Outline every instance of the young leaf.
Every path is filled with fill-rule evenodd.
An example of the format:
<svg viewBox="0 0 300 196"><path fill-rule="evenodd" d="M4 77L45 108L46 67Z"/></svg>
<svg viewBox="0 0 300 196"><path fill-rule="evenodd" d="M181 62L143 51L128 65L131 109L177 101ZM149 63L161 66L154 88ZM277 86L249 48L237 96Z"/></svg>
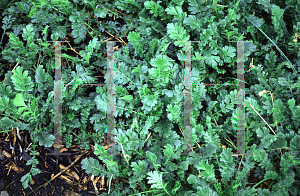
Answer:
<svg viewBox="0 0 300 196"><path fill-rule="evenodd" d="M217 181L215 177L215 173L214 166L213 164L209 164L203 160L201 160L201 162L197 165L196 166L197 170L203 170L205 171L201 171L200 175L207 181L209 182L216 183Z"/></svg>
<svg viewBox="0 0 300 196"><path fill-rule="evenodd" d="M13 102L15 106L23 106L27 107L24 101L23 96L21 93L18 93L15 98Z"/></svg>
<svg viewBox="0 0 300 196"><path fill-rule="evenodd" d="M133 32L133 31L129 33L128 36L128 41L132 42L130 43L137 47L138 46L142 44L141 41L141 37L139 32Z"/></svg>
<svg viewBox="0 0 300 196"><path fill-rule="evenodd" d="M176 23L171 23L167 24L167 32L171 38L177 41L179 40L182 41L189 41L190 37L191 36L187 35L187 31L183 28L185 27L180 26ZM185 46L185 42L175 42L175 46L183 47Z"/></svg>
<svg viewBox="0 0 300 196"><path fill-rule="evenodd" d="M28 188L29 181L30 183L32 179L31 173L29 171L27 174L22 177L20 181L22 182L22 185L24 189Z"/></svg>
<svg viewBox="0 0 300 196"><path fill-rule="evenodd" d="M40 173L40 170L37 168L33 167L30 171L33 176L34 176Z"/></svg>
<svg viewBox="0 0 300 196"><path fill-rule="evenodd" d="M233 158L231 155L232 154L231 149L227 148L229 149L223 149L222 154L221 152L220 164L220 168L222 179L226 182L228 182L230 178L234 175L234 173L235 169L234 164L235 166Z"/></svg>
<svg viewBox="0 0 300 196"><path fill-rule="evenodd" d="M98 176L101 171L101 175L103 175L102 172L104 173L105 172L105 168L101 165L99 165L99 161L93 158L88 158L90 159L85 159L81 162L82 166L82 170L83 168L87 174L91 174L91 172L94 176Z"/></svg>
<svg viewBox="0 0 300 196"><path fill-rule="evenodd" d="M167 118L168 116L168 119L174 122L178 123L179 117L181 113L180 107L178 105L168 104L167 107L166 111L168 111Z"/></svg>
<svg viewBox="0 0 300 196"><path fill-rule="evenodd" d="M164 187L162 178L162 174L161 174L156 171L152 172L149 172L147 173L148 175L147 179L149 180L148 183L153 185L150 186L152 187L150 188L163 189Z"/></svg>
<svg viewBox="0 0 300 196"><path fill-rule="evenodd" d="M154 14L155 17L160 16L164 14L164 8L160 5L159 4L163 1L156 1L158 2L150 1L146 1L145 0L144 5L146 9L150 9L150 13L153 14Z"/></svg>
<svg viewBox="0 0 300 196"><path fill-rule="evenodd" d="M95 144L94 148L95 148L94 154L96 155L100 155L103 156L103 154L107 154L107 150L105 150L105 149L102 145L101 148L99 144Z"/></svg>
<svg viewBox="0 0 300 196"><path fill-rule="evenodd" d="M176 181L175 185L172 189L172 193L174 196L179 188L180 190L181 185L180 181Z"/></svg>

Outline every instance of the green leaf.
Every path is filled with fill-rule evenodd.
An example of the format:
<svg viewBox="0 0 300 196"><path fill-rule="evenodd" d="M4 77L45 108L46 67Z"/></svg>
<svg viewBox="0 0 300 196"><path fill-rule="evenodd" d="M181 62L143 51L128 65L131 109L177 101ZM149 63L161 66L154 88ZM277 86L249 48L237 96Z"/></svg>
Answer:
<svg viewBox="0 0 300 196"><path fill-rule="evenodd" d="M215 177L215 173L214 166L213 164L209 164L203 160L201 160L201 162L197 165L196 166L197 170L203 170L205 171L201 171L200 175L207 181L212 183L216 183L217 181Z"/></svg>
<svg viewBox="0 0 300 196"><path fill-rule="evenodd" d="M19 37L15 36L14 33L10 33L9 36L9 42L12 44L11 49L15 49L19 50L23 48L24 46L23 47L23 42L19 40Z"/></svg>
<svg viewBox="0 0 300 196"><path fill-rule="evenodd" d="M283 121L285 116L285 111L287 111L287 109L285 105L284 104L281 99L276 99L274 102L272 110L274 119L275 119L279 122L282 122ZM281 79L280 77L279 80Z"/></svg>
<svg viewBox="0 0 300 196"><path fill-rule="evenodd" d="M82 107L82 104L80 100L79 99L75 99L77 100L73 100L70 104L68 104L71 109L77 111Z"/></svg>
<svg viewBox="0 0 300 196"><path fill-rule="evenodd" d="M278 22L281 21L283 16L284 10L279 7L280 6L274 5L272 7L272 14L274 17L273 24Z"/></svg>
<svg viewBox="0 0 300 196"><path fill-rule="evenodd" d="M31 167L30 173L34 176L40 173L40 170L37 168L33 167L32 169Z"/></svg>
<svg viewBox="0 0 300 196"><path fill-rule="evenodd" d="M54 26L52 30L51 28L52 32L51 37L52 40L58 40L58 38L64 39L67 35L67 30L66 26ZM76 33L73 34L77 35L77 30Z"/></svg>
<svg viewBox="0 0 300 196"><path fill-rule="evenodd" d="M216 192L209 187L204 187L198 186L197 189L197 195L200 196L218 196L217 192Z"/></svg>
<svg viewBox="0 0 300 196"><path fill-rule="evenodd" d="M103 154L107 154L108 153L107 150L106 151L104 147L99 145L100 144L95 144L94 148L95 148L94 154L98 156L99 155L103 156Z"/></svg>
<svg viewBox="0 0 300 196"><path fill-rule="evenodd" d="M142 44L141 41L141 37L139 32L133 32L133 31L129 33L128 36L128 41L132 42L130 43L137 47L141 45Z"/></svg>
<svg viewBox="0 0 300 196"><path fill-rule="evenodd" d="M47 31L49 27L50 26L46 25L42 32L42 34L46 36L47 35Z"/></svg>
<svg viewBox="0 0 300 196"><path fill-rule="evenodd" d="M2 119L1 117L0 124L0 130L2 127L3 131L4 129L8 129L12 127L17 127L18 123L17 123L12 119L7 118L9 117L3 117Z"/></svg>
<svg viewBox="0 0 300 196"><path fill-rule="evenodd" d="M275 180L277 178L278 174L274 171L267 171L264 178L266 179L270 179Z"/></svg>
<svg viewBox="0 0 300 196"><path fill-rule="evenodd" d="M6 113L12 113L16 111L12 109L9 103L9 98L6 96L2 96L4 97L0 97L0 111L5 111L6 109Z"/></svg>
<svg viewBox="0 0 300 196"><path fill-rule="evenodd" d="M164 151L165 157L166 155L168 159L173 157L174 156L174 152L172 146L169 144L166 145L168 146L163 146L166 148L162 151Z"/></svg>
<svg viewBox="0 0 300 196"><path fill-rule="evenodd" d="M295 99L293 98L288 100L289 109L292 111L294 110L295 103ZM299 79L299 81L300 81L300 80Z"/></svg>
<svg viewBox="0 0 300 196"><path fill-rule="evenodd" d="M30 24L25 27L27 28L23 28L23 33L22 35L24 40L26 40L28 45L33 42L34 33L33 30L32 24Z"/></svg>
<svg viewBox="0 0 300 196"><path fill-rule="evenodd" d="M102 174L107 172L105 172L105 168L101 165L100 166L99 161L93 158L88 158L90 159L85 159L81 162L82 166L82 170L83 168L87 174L91 174L91 172L94 176L98 176L101 171L101 174L99 175L104 175Z"/></svg>
<svg viewBox="0 0 300 196"><path fill-rule="evenodd" d="M154 172L149 172L147 173L148 175L147 179L149 180L148 183L153 185L150 186L152 187L150 188L163 189L164 187L162 178L162 174L160 174L156 171L152 171Z"/></svg>
<svg viewBox="0 0 300 196"><path fill-rule="evenodd" d="M115 67L115 81L117 85L117 83L120 84L125 85L126 83L130 81L134 84L134 83L130 78L134 77L131 73L127 66L126 67L124 62L120 62L119 64L118 62L118 67ZM105 79L107 79L107 73L104 78Z"/></svg>
<svg viewBox="0 0 300 196"><path fill-rule="evenodd" d="M24 101L23 96L21 93L18 93L15 98L13 102L15 106L23 106L27 107Z"/></svg>
<svg viewBox="0 0 300 196"><path fill-rule="evenodd" d="M191 36L187 35L187 31L183 28L185 27L180 26L176 23L170 23L168 24L167 25L167 32L169 35L169 37L175 40L176 40L175 45L176 46L183 47L185 46L185 42L176 42L179 41L189 41L190 37Z"/></svg>
<svg viewBox="0 0 300 196"><path fill-rule="evenodd" d="M269 190L267 189L258 188L257 191L258 195L261 196L267 196L271 195Z"/></svg>
<svg viewBox="0 0 300 196"><path fill-rule="evenodd" d="M48 133L44 131L41 131L37 133L36 136L36 141L39 141L39 145L47 147L51 147L53 144L55 139L54 135Z"/></svg>
<svg viewBox="0 0 300 196"><path fill-rule="evenodd" d="M181 182L180 181L177 181L176 180L175 185L172 189L172 191L171 191L174 196L179 188L180 190L181 184Z"/></svg>
<svg viewBox="0 0 300 196"><path fill-rule="evenodd" d="M155 58L156 59L151 59L151 65L155 68L151 68L149 71L149 77L155 81L150 81L153 83L159 83L159 85L164 86L169 82L170 75L171 71L172 71L170 67L171 65L168 60L167 56L163 55L160 55Z"/></svg>
<svg viewBox="0 0 300 196"><path fill-rule="evenodd" d="M77 82L75 83L81 83L86 84L91 83L95 83L95 78L91 76L92 74L90 69L92 68L86 68L84 67L80 64L76 64L76 70L78 77L81 77L75 81ZM79 82L80 78L82 81Z"/></svg>
<svg viewBox="0 0 300 196"><path fill-rule="evenodd" d="M101 111L105 113L107 112L107 97L105 93L103 93L102 96L98 95L95 97L96 107L97 105L97 110Z"/></svg>
<svg viewBox="0 0 300 196"><path fill-rule="evenodd" d="M21 117L24 119L24 118L28 117L31 113L32 112L24 112ZM23 109L19 109L18 112L21 112L25 109L21 108Z"/></svg>
<svg viewBox="0 0 300 196"><path fill-rule="evenodd" d="M28 13L28 17L30 17L30 18L34 16L35 12L36 14L38 10L37 7L32 7L29 14Z"/></svg>
<svg viewBox="0 0 300 196"><path fill-rule="evenodd" d="M133 96L131 95L126 95L118 99L122 99L127 101L131 101L133 98Z"/></svg>
<svg viewBox="0 0 300 196"><path fill-rule="evenodd" d="M285 138L284 137L284 133L283 135L280 131L277 135L277 139L272 143L272 148L282 148L287 147L287 142Z"/></svg>
<svg viewBox="0 0 300 196"><path fill-rule="evenodd" d="M300 150L300 138L299 134L296 134L292 139L290 143L291 156L292 155L294 157L299 157L300 153L299 148Z"/></svg>
<svg viewBox="0 0 300 196"><path fill-rule="evenodd" d="M226 46L222 48L222 52L221 56L224 57L221 59L225 61L223 62L229 63L231 62L233 57L235 57L236 49L234 47L230 46L228 46L230 47Z"/></svg>
<svg viewBox="0 0 300 196"><path fill-rule="evenodd" d="M158 93L156 92L155 91L154 95L147 95L143 97L142 102L142 103L148 105L146 106L154 107L157 103L158 97Z"/></svg>
<svg viewBox="0 0 300 196"><path fill-rule="evenodd" d="M69 112L68 116L69 120L73 121L72 120L74 119L75 115L76 114L72 113L70 114Z"/></svg>
<svg viewBox="0 0 300 196"><path fill-rule="evenodd" d="M71 33L72 37L75 38L74 41L75 44L78 44L85 39L87 30L86 26L82 23L73 23L71 26L72 30L73 29Z"/></svg>
<svg viewBox="0 0 300 196"><path fill-rule="evenodd" d="M153 153L149 151L148 152L147 150L146 155L149 159L150 162L154 164L156 163L157 158L156 154Z"/></svg>
<svg viewBox="0 0 300 196"><path fill-rule="evenodd" d="M4 16L3 21L2 20L3 23L2 28L5 32L9 27L10 29L12 24L16 19L16 18L10 15L8 16Z"/></svg>
<svg viewBox="0 0 300 196"><path fill-rule="evenodd" d="M280 170L282 173L286 173L290 167L291 167L295 164L293 158L289 152L285 152L284 155L281 155L280 166Z"/></svg>
<svg viewBox="0 0 300 196"><path fill-rule="evenodd" d="M138 76L141 74L139 74L140 70L141 66L140 68L141 65L139 63L138 67L134 67L131 73L139 73L134 75Z"/></svg>
<svg viewBox="0 0 300 196"><path fill-rule="evenodd" d="M150 1L146 1L145 0L144 5L146 9L150 9L150 13L153 14L154 14L155 17L160 16L164 14L164 8L160 5L159 4L163 1L156 1L158 2Z"/></svg>
<svg viewBox="0 0 300 196"><path fill-rule="evenodd" d="M94 14L96 17L105 18L107 14L107 13L106 9L96 9L95 11L94 9Z"/></svg>
<svg viewBox="0 0 300 196"><path fill-rule="evenodd" d="M28 188L29 181L33 180L32 179L30 172L29 172L23 176L20 181L22 182L22 185L24 189Z"/></svg>
<svg viewBox="0 0 300 196"><path fill-rule="evenodd" d="M43 69L43 65L39 65L39 66L36 71L35 79L37 84L38 84L38 90L39 92L43 92L45 90L50 86L50 80L52 83L52 78L50 74L49 74Z"/></svg>
<svg viewBox="0 0 300 196"><path fill-rule="evenodd" d="M167 116L169 120L174 122L178 123L178 120L180 116L181 112L181 110L179 106L178 105L168 104L167 107L166 111L168 111L168 112Z"/></svg>
<svg viewBox="0 0 300 196"><path fill-rule="evenodd" d="M206 62L209 66L210 64L212 68L217 68L218 64L218 62L219 64L221 60L219 56L209 55L205 58L205 64Z"/></svg>
<svg viewBox="0 0 300 196"><path fill-rule="evenodd" d="M203 25L201 20L199 19L194 15L188 15L188 17L184 19L183 24L185 24L189 26L193 29L195 29L199 31L200 31L200 30L202 26Z"/></svg>
<svg viewBox="0 0 300 196"><path fill-rule="evenodd" d="M190 184L200 184L201 183L199 177L194 175L190 174L188 178L187 177L187 182Z"/></svg>
<svg viewBox="0 0 300 196"><path fill-rule="evenodd" d="M235 165L232 155L231 149L227 148L228 149L223 149L222 154L221 152L220 165L220 170L222 178L223 181L228 182L230 178L234 175L235 168L234 165Z"/></svg>
<svg viewBox="0 0 300 196"><path fill-rule="evenodd" d="M90 41L88 46L85 47L85 51L79 51L79 53L87 63L88 63L93 52L94 47L95 48L96 48L100 47L98 45L98 39L96 38L92 38L94 39Z"/></svg>
<svg viewBox="0 0 300 196"><path fill-rule="evenodd" d="M16 90L19 91L26 91L24 92L32 91L34 86L33 81L32 83L31 78L32 77L28 76L28 72L26 69L23 74L23 68L20 66L18 66L14 71L14 75L11 76L11 78Z"/></svg>
<svg viewBox="0 0 300 196"><path fill-rule="evenodd" d="M185 11L184 13L181 7L182 6L175 6L177 7L171 6L165 9L165 10L168 14L169 15L174 15L174 19L178 20L182 20L182 19L186 18L187 15Z"/></svg>
<svg viewBox="0 0 300 196"><path fill-rule="evenodd" d="M148 163L146 161L142 160L143 161L134 162L131 163L132 170L134 171L135 176L137 176L139 178L144 178L146 176L147 166L148 168Z"/></svg>
<svg viewBox="0 0 300 196"><path fill-rule="evenodd" d="M257 4L260 5L262 5L264 10L268 13L270 13L270 12L272 8L273 4L270 3L270 0L258 0Z"/></svg>

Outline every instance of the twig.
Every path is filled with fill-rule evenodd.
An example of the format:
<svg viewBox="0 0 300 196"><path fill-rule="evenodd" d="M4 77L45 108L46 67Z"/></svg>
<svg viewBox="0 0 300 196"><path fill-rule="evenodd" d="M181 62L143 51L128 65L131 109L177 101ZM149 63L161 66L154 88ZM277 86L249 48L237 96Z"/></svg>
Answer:
<svg viewBox="0 0 300 196"><path fill-rule="evenodd" d="M108 193L109 195L110 190L111 182L113 175L112 173L112 175L109 182Z"/></svg>
<svg viewBox="0 0 300 196"><path fill-rule="evenodd" d="M126 156L131 157L129 155L125 155L125 154L122 144L120 142L122 150L124 157L125 158L128 165L129 165L128 161L126 157Z"/></svg>
<svg viewBox="0 0 300 196"><path fill-rule="evenodd" d="M275 136L276 134L273 130L269 125L262 117L253 107L250 103L249 103L252 108L260 117L267 125L272 131L274 134Z"/></svg>
<svg viewBox="0 0 300 196"><path fill-rule="evenodd" d="M32 191L33 193L34 191L34 194L38 196L36 192L35 194L35 191L30 187L32 186L28 185L29 187Z"/></svg>
<svg viewBox="0 0 300 196"><path fill-rule="evenodd" d="M47 182L46 183L42 185L35 189L38 189L44 186L47 186L48 184L49 183L59 176L71 167L84 155L89 151L86 151L84 152L75 160L67 167L62 171L57 174ZM33 191L28 194L28 195L33 192Z"/></svg>
<svg viewBox="0 0 300 196"><path fill-rule="evenodd" d="M14 70L19 63L20 62L18 62L13 69L12 72L12 74Z"/></svg>

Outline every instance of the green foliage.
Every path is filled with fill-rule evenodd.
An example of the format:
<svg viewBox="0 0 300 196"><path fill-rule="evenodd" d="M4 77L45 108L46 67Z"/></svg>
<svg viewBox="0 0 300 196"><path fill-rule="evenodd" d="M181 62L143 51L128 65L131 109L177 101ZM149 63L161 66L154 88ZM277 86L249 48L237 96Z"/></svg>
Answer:
<svg viewBox="0 0 300 196"><path fill-rule="evenodd" d="M55 113L54 106L55 62L54 51L47 40L63 40L70 34L76 47L77 58L66 53L69 47L62 46L60 59L72 62L67 66L62 66L62 132L67 148L74 142L89 150L93 141L95 158L84 159L81 163L85 173L97 176L104 176L108 179L127 178L130 184L120 183L103 195L206 195L299 195L300 157L299 135L300 119L300 70L298 33L300 29L299 12L300 4L293 0L282 2L265 0L227 1L220 3L214 0L132 1L103 1L53 0L49 1L36 0L9 3L3 12L3 31L1 44L5 35L8 41L2 49L1 68L6 64L13 64L3 76L4 80L0 85L0 132L15 128L29 131L35 146L51 147L55 138L52 134ZM98 83L94 73L105 72L104 80L108 80L106 40L111 38L105 31L127 40L120 50L114 52L114 104L115 126L114 135L116 155L108 153L102 143L107 127L107 86L97 86L95 92L86 95L88 87L80 84ZM236 156L236 142L239 110L235 109L237 91L234 85L224 86L220 84L236 84L237 46L237 40L253 41L244 43L245 95L245 154ZM185 66L186 54L185 41L191 41L191 55L192 109L190 117L192 129L190 136L193 152L183 155L185 140L185 104L184 90L191 90L184 85L187 75ZM40 172L33 166L37 163L35 147L30 154L34 157L26 163L32 166L30 172L22 177L21 181L25 190L33 176ZM250 181L253 171L257 181ZM199 83L219 84L206 86ZM92 124L93 133L89 132ZM256 188L263 183L263 188Z"/></svg>
<svg viewBox="0 0 300 196"><path fill-rule="evenodd" d="M28 188L29 181L31 185L32 184L33 184L32 180L32 176L34 176L40 173L40 170L34 166L36 165L34 164L39 164L39 163L35 156L39 154L35 151L35 149L36 145L34 144L33 146L34 150L29 154L33 156L32 159L28 160L26 164L27 166L31 165L31 167L30 172L29 172L22 177L21 179L22 185L24 188L24 189Z"/></svg>

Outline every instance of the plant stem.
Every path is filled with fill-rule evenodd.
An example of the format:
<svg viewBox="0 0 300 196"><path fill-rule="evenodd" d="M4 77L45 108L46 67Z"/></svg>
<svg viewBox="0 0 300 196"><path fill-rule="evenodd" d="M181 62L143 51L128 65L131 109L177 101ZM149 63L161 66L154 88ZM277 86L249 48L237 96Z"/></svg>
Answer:
<svg viewBox="0 0 300 196"><path fill-rule="evenodd" d="M261 183L270 179L265 179L259 182L254 186L252 187L254 188L260 184Z"/></svg>
<svg viewBox="0 0 300 196"><path fill-rule="evenodd" d="M131 196L138 195L144 193L151 192L160 191L162 190L150 190L152 191L148 191L137 193L129 196Z"/></svg>

